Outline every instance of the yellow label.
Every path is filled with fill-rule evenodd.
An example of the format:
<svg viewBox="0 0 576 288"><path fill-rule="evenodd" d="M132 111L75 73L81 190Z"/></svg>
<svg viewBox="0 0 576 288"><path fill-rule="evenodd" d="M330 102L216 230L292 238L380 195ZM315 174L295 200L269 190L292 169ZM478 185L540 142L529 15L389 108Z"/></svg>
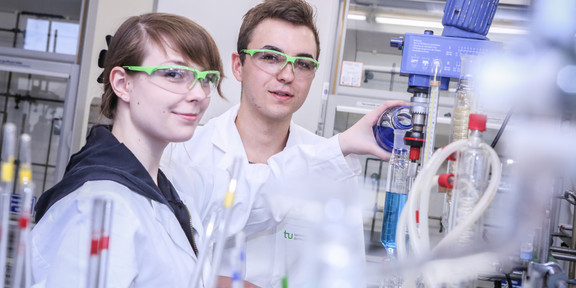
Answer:
<svg viewBox="0 0 576 288"><path fill-rule="evenodd" d="M29 169L25 169L21 168L20 173L20 183L23 184L30 183L32 180L32 171Z"/></svg>
<svg viewBox="0 0 576 288"><path fill-rule="evenodd" d="M14 176L14 163L12 162L4 162L2 163L2 167L1 178L2 182L9 182L13 180Z"/></svg>
<svg viewBox="0 0 576 288"><path fill-rule="evenodd" d="M232 207L234 200L234 193L227 192L224 201L224 207L228 208Z"/></svg>

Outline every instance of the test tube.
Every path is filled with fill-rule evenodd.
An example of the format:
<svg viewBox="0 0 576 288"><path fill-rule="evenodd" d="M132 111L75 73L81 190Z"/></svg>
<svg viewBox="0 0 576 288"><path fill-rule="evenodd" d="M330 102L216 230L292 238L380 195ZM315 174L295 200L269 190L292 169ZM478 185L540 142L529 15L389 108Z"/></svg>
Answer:
<svg viewBox="0 0 576 288"><path fill-rule="evenodd" d="M16 251L13 288L31 287L31 255L29 247L30 239L30 231L31 203L34 188L34 184L32 180L31 159L31 137L27 134L22 134L20 140L20 160L19 173L20 185L19 190L22 198L20 215L18 219L18 237ZM22 280L24 283L22 286Z"/></svg>
<svg viewBox="0 0 576 288"><path fill-rule="evenodd" d="M16 126L12 123L5 123L3 129L2 162L1 173L0 196L0 284L5 284L7 250L10 231L9 222L10 216L9 205L14 183L14 172L16 138Z"/></svg>
<svg viewBox="0 0 576 288"><path fill-rule="evenodd" d="M91 230L90 251L88 267L87 288L101 288L106 287L108 261L108 252L112 219L112 201L108 199L102 199L96 198L93 202L92 226Z"/></svg>
<svg viewBox="0 0 576 288"><path fill-rule="evenodd" d="M97 288L99 280L98 273L99 275L99 262L100 258L99 249L99 243L101 236L102 225L103 211L102 207L103 203L100 199L95 199L93 202L92 221L90 247L90 253L89 257L87 283L86 288Z"/></svg>
<svg viewBox="0 0 576 288"><path fill-rule="evenodd" d="M112 225L113 205L112 200L106 198L103 202L103 217L102 224L101 237L99 243L100 256L99 279L99 288L105 288L107 282L108 262L109 250L110 238Z"/></svg>

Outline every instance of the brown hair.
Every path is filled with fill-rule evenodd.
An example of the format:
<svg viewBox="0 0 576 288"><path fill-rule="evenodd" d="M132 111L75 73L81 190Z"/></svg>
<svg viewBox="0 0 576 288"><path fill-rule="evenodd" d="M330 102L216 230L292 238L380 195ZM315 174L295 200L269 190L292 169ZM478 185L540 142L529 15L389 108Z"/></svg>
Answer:
<svg viewBox="0 0 576 288"><path fill-rule="evenodd" d="M303 25L309 28L313 33L316 41L317 51L316 59L318 59L320 52L319 34L314 21L315 14L313 9L305 0L266 0L248 11L244 16L237 43L237 52L240 53L240 58L243 64L245 56L241 51L247 47L251 39L252 33L258 24L267 19L277 19L286 21L295 25Z"/></svg>
<svg viewBox="0 0 576 288"><path fill-rule="evenodd" d="M115 115L118 99L111 86L109 79L111 70L118 66L140 66L146 55L150 42L154 43L160 47L168 47L180 53L188 60L196 63L206 69L219 71L223 79L223 67L215 41L205 29L191 20L181 16L163 13L150 13L131 17L120 26L111 40L104 64L104 91L102 96L101 109L102 115L113 120ZM217 86L218 94L222 96L220 82Z"/></svg>

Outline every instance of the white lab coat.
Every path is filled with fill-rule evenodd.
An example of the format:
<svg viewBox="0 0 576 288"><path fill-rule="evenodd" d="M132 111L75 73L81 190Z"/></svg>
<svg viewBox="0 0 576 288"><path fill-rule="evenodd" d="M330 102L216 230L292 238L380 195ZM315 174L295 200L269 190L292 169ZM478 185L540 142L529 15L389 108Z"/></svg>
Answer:
<svg viewBox="0 0 576 288"><path fill-rule="evenodd" d="M85 287L91 236L92 202L97 197L111 199L113 203L112 230L110 237L107 282L106 287L189 287L190 278L197 261L190 244L174 214L167 206L144 197L115 182L107 181L89 181L75 191L56 202L36 225L32 231L32 266L34 287L43 287L72 288ZM202 242L204 230L198 216L193 209L189 209L193 226L198 233L195 238L200 246ZM186 204L190 203L189 197L181 195L182 201Z"/></svg>
<svg viewBox="0 0 576 288"><path fill-rule="evenodd" d="M281 279L288 269L290 287L303 287L304 283L311 283L307 274L303 273L303 266L305 246L304 239L313 240L309 232L314 230L315 219L309 218L313 213L303 207L318 207L318 200L324 199L317 195L327 195L322 191L315 190L323 180L333 183L357 183L360 167L357 159L343 158L337 136L327 139L318 136L291 122L289 138L285 149L269 159L268 164L249 164L238 132L234 123L239 106L236 105L220 116L210 120L206 125L197 128L194 137L188 142L171 144L165 151L161 165L162 169L178 191L184 194L194 192L195 207L204 221L208 219L213 207L222 206L232 170L233 159L239 156L241 166L228 236L244 230L248 236L245 280L263 287L281 287ZM349 235L356 235L352 250L359 266L364 264L363 222L361 213L358 209ZM221 269L221 275L232 275L231 261L224 256ZM196 179L187 171L197 171L202 179ZM305 184L305 179L312 179L320 182ZM349 193L360 195L360 189ZM304 197L313 201L301 201Z"/></svg>

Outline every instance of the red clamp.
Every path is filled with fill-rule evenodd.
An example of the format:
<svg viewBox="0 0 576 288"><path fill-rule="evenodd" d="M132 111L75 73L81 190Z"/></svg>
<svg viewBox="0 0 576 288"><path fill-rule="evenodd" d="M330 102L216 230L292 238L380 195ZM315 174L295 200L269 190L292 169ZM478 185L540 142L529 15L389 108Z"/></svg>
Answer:
<svg viewBox="0 0 576 288"><path fill-rule="evenodd" d="M445 174L440 174L438 180L438 185L449 189L453 189L453 180L454 174L452 173L443 173Z"/></svg>

